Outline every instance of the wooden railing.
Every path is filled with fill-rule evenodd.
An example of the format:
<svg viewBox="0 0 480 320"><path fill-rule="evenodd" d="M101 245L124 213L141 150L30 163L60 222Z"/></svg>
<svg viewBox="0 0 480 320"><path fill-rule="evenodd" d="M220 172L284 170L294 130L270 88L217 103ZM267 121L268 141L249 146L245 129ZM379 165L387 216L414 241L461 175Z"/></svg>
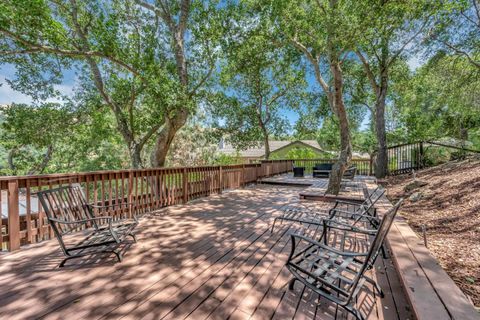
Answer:
<svg viewBox="0 0 480 320"><path fill-rule="evenodd" d="M75 183L81 184L89 201L93 203L105 205L113 205L108 214L114 216L123 214L125 210L136 212L146 212L167 206L186 202L193 199L207 196L214 193L221 193L222 190L239 188L249 183L254 183L260 178L288 172L292 170L293 165L291 160L273 160L255 164L220 166L169 168L130 170L102 171L82 173L0 177L0 249L12 251L18 249L24 245L35 243L52 238L52 231L43 212L35 192L47 189ZM103 214L106 212L96 212L96 214Z"/></svg>
<svg viewBox="0 0 480 320"><path fill-rule="evenodd" d="M299 159L297 160L293 160L295 166L301 167L305 167L305 174L312 174L312 169L316 164L327 163L334 163L337 159ZM353 159L350 164L356 166L358 175L373 175L373 164L371 159Z"/></svg>

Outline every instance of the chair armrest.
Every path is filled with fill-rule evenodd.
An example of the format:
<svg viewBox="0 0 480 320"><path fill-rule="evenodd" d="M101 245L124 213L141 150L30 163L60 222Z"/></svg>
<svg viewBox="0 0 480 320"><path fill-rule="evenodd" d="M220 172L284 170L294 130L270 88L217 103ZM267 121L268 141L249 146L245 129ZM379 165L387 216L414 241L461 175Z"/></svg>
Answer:
<svg viewBox="0 0 480 320"><path fill-rule="evenodd" d="M291 233L291 238L292 246L290 254L288 258L287 263L289 263L295 255L295 250L297 247L297 243L301 243L299 242L302 241L306 242L312 246L320 247L321 248L334 253L344 256L356 257L359 256L367 256L367 253L363 253L347 252L341 251L329 246L302 235ZM296 241L296 239L300 240L301 241Z"/></svg>
<svg viewBox="0 0 480 320"><path fill-rule="evenodd" d="M104 216L106 217L97 217L79 220L71 221L67 221L54 218L48 218L48 220L53 221L57 223L64 224L85 224L91 221L102 220L109 220L110 223L112 221L112 217L108 216Z"/></svg>
<svg viewBox="0 0 480 320"><path fill-rule="evenodd" d="M341 210L341 209L336 208L329 211L330 214L329 219L334 219L337 214L338 213L347 215L353 218L354 212L349 211L345 210Z"/></svg>
<svg viewBox="0 0 480 320"><path fill-rule="evenodd" d="M107 220L108 222L108 227L111 233L112 231L113 233L112 227L112 223L113 219L109 216L104 216L106 217L97 217L79 220L73 221L67 221L54 218L48 218L49 221L52 221L56 223L69 225L78 224L87 224L87 223L92 221ZM98 229L96 225L94 225L96 230L97 229Z"/></svg>
<svg viewBox="0 0 480 320"><path fill-rule="evenodd" d="M323 221L325 230L326 229L335 229L344 231L348 231L357 233L369 235L376 235L378 230L372 229L370 229L360 228L350 224L335 220L329 219L324 219Z"/></svg>
<svg viewBox="0 0 480 320"><path fill-rule="evenodd" d="M116 207L123 206L127 206L134 205L134 203L132 202L125 202L121 203L108 205L101 205L87 204L87 206L93 209L111 208ZM137 222L139 222L138 217L134 214L131 218Z"/></svg>
<svg viewBox="0 0 480 320"><path fill-rule="evenodd" d="M334 218L336 214L337 213L341 213L350 215L353 219L354 216L357 216L369 218L373 218L378 219L376 214L376 210L375 207L372 214L371 214L366 211L363 213L352 212L350 211L338 209L334 208L336 209L332 209L329 211L330 215L330 219Z"/></svg>
<svg viewBox="0 0 480 320"><path fill-rule="evenodd" d="M94 208L105 208L116 207L126 205L130 205L134 203L128 202L123 202L125 203L120 203L108 205L101 205L87 204L89 207Z"/></svg>
<svg viewBox="0 0 480 320"><path fill-rule="evenodd" d="M354 202L343 200L336 200L336 205L339 204L345 204L355 206L359 206L362 204L360 203Z"/></svg>

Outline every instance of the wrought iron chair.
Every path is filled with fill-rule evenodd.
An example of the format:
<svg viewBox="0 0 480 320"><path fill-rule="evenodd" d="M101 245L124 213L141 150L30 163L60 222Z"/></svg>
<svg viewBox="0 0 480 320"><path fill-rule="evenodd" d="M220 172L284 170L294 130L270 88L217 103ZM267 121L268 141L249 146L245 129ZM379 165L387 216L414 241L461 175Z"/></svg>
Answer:
<svg viewBox="0 0 480 320"><path fill-rule="evenodd" d="M355 166L349 167L351 168L346 169L343 175L343 179L349 180L352 181L354 180L356 172L357 172L357 168Z"/></svg>
<svg viewBox="0 0 480 320"><path fill-rule="evenodd" d="M352 225L356 226L360 225L366 228L378 228L380 222L376 212L375 205L380 198L385 194L385 189L378 187L370 193L367 188L364 188L365 200L363 203L359 203L341 200L337 200L334 206L329 211L329 219L338 221L345 220Z"/></svg>
<svg viewBox="0 0 480 320"><path fill-rule="evenodd" d="M378 218L376 218L376 211L374 207L375 203L382 197L385 191L377 187L371 194L366 189L365 192L367 195L366 199L363 203L359 203L337 200L333 208L329 210L315 208L311 205L307 205L307 202L301 202L287 205L284 209L282 215L274 218L271 230L272 234L278 220L283 221L289 221L309 225L323 226L323 219L330 219L341 220L347 223L351 220L358 224L368 221L378 224Z"/></svg>
<svg viewBox="0 0 480 320"><path fill-rule="evenodd" d="M138 223L138 219L134 214L132 219L125 217L101 216L95 216L93 209L113 207L120 208L120 204L111 204L107 206L99 206L88 203L81 187L78 183L73 185L37 192L38 197L61 248L66 257L58 266L63 267L67 260L100 252L110 253L114 253L120 262L122 257L120 252L116 250L120 244L124 242L127 236L131 237L135 243L136 238L133 232ZM131 208L129 203L122 203L123 209Z"/></svg>
<svg viewBox="0 0 480 320"><path fill-rule="evenodd" d="M384 216L366 252L356 252L343 250L328 244L328 233L333 229L344 232L343 239L345 239L352 230L348 228L330 225L328 221L324 221L324 232L320 241L316 241L307 237L295 234L291 234L292 248L286 264L287 269L292 273L293 277L289 284L289 289L293 291L295 282L299 281L319 295L344 308L358 319L363 320L363 315L355 307L355 299L366 282L371 284L383 298L383 292L377 283L365 274L367 270L372 268L403 199L395 204ZM371 233L365 233L367 238Z"/></svg>

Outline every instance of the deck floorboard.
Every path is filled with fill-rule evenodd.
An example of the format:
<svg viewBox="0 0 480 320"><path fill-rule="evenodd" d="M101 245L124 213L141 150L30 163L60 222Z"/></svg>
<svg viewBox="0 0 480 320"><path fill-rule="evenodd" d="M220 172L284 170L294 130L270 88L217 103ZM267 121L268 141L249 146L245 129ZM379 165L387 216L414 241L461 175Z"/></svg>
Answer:
<svg viewBox="0 0 480 320"><path fill-rule="evenodd" d="M0 319L24 319L28 318L67 319L256 319L353 319L349 315L324 299L319 300L317 296L297 283L293 292L286 288L291 276L284 265L290 251L289 232L298 232L315 237L319 231L285 223L270 234L269 226L284 205L297 200L301 187L257 185L252 187L196 200L184 205L168 207L145 216L138 227L138 242L124 247L125 255L122 263L115 263L114 257L96 256L68 261L65 268L58 268L62 255L55 241L47 241L16 252L0 256ZM381 300L370 290L364 290L357 303L368 319L390 319L391 314L412 319L403 305L406 301L390 260L379 260L374 274L387 294L387 298ZM315 202L315 205L329 207L329 203Z"/></svg>

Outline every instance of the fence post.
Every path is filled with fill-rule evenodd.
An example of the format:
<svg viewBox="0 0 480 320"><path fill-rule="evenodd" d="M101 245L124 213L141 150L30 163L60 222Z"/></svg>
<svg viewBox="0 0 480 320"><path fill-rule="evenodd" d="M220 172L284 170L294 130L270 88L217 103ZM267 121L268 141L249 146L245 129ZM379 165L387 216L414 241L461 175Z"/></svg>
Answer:
<svg viewBox="0 0 480 320"><path fill-rule="evenodd" d="M424 166L424 147L423 142L424 141L420 142L420 168L423 168Z"/></svg>
<svg viewBox="0 0 480 320"><path fill-rule="evenodd" d="M369 176L372 176L373 174L373 157L374 156L370 155L369 164Z"/></svg>
<svg viewBox="0 0 480 320"><path fill-rule="evenodd" d="M128 175L128 201L127 199L129 206L129 217L132 218L134 214L135 208L133 207L137 205L133 203L133 190L134 174L133 170L129 170Z"/></svg>
<svg viewBox="0 0 480 320"><path fill-rule="evenodd" d="M9 237L8 248L9 251L14 251L20 249L20 228L19 205L19 195L18 180L9 180L8 183L8 233Z"/></svg>
<svg viewBox="0 0 480 320"><path fill-rule="evenodd" d="M246 182L245 181L245 164L242 164L242 178L241 185L244 186L245 186Z"/></svg>
<svg viewBox="0 0 480 320"><path fill-rule="evenodd" d="M188 183L187 168L185 167L184 166L182 176L183 188L182 186L183 192L183 202L184 204L188 202Z"/></svg>
<svg viewBox="0 0 480 320"><path fill-rule="evenodd" d="M222 166L219 166L219 194L222 194L223 188L223 171Z"/></svg>

